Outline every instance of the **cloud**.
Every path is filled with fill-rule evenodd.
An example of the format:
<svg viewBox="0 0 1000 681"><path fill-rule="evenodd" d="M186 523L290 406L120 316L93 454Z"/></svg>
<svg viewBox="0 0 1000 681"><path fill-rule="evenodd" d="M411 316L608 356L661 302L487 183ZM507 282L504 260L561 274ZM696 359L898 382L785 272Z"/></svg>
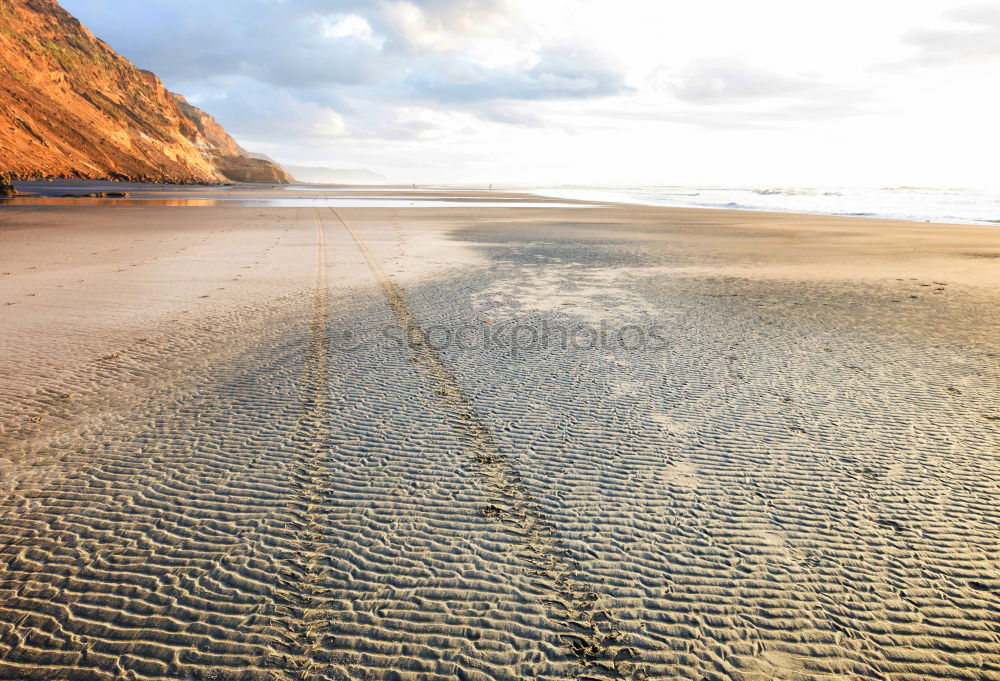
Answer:
<svg viewBox="0 0 1000 681"><path fill-rule="evenodd" d="M819 83L804 77L787 75L762 69L733 58L712 58L693 61L673 79L668 79L667 86L678 99L699 104L715 104L791 95L817 88Z"/></svg>
<svg viewBox="0 0 1000 681"><path fill-rule="evenodd" d="M426 69L410 75L406 82L416 96L449 102L504 100L582 99L619 94L629 90L622 74L603 64L597 56L572 49L564 51L550 49L539 54L530 65L517 64L494 68L485 68L476 64L442 59L431 62Z"/></svg>
<svg viewBox="0 0 1000 681"><path fill-rule="evenodd" d="M831 99L820 101L806 101L777 103L761 106L715 107L710 108L698 107L642 108L612 111L606 110L600 112L602 118L613 120L628 120L655 123L675 123L691 125L710 130L785 130L791 125L809 126L862 115L869 113L859 102L849 99L841 101Z"/></svg>
<svg viewBox="0 0 1000 681"><path fill-rule="evenodd" d="M545 127L551 123L535 108L523 102L484 102L469 108L480 119L505 125L526 128L536 128Z"/></svg>
<svg viewBox="0 0 1000 681"><path fill-rule="evenodd" d="M341 112L351 108L320 91L288 90L276 88L244 76L237 76L181 84L181 88L191 103L202 108L224 123L227 129L238 130L240 134L257 138L270 138L301 142L307 140L314 142L341 138L348 133L348 124Z"/></svg>
<svg viewBox="0 0 1000 681"><path fill-rule="evenodd" d="M871 98L869 93L860 89L849 90L832 85L816 76L780 72L759 67L750 62L732 57L713 57L693 60L675 69L660 67L652 73L645 91L647 96L637 100L634 105L615 110L602 110L600 118L688 124L708 129L727 130L758 130L779 129L790 124L810 124L841 119L867 113L865 106ZM660 93L659 97L648 96L651 92Z"/></svg>
<svg viewBox="0 0 1000 681"><path fill-rule="evenodd" d="M394 52L410 55L431 51L447 51L455 49L464 38L488 36L508 30L515 21L514 11L502 0L384 0L371 3L373 21L386 36L389 49Z"/></svg>
<svg viewBox="0 0 1000 681"><path fill-rule="evenodd" d="M918 28L907 31L902 38L904 43L915 48L917 52L913 57L895 63L878 65L874 70L895 71L916 67L939 67L962 63L1000 59L1000 6L982 4L961 6L944 15L952 24L933 28Z"/></svg>

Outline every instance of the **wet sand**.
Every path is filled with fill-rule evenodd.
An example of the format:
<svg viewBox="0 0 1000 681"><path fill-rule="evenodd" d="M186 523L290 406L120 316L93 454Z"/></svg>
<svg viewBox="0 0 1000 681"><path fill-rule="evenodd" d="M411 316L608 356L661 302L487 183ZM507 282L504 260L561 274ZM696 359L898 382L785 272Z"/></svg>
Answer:
<svg viewBox="0 0 1000 681"><path fill-rule="evenodd" d="M419 205L420 197L453 198L457 192L399 192L416 206L246 205L0 205L0 679L141 679L1000 679L1000 235L996 228L831 217L614 205L505 207ZM211 200L216 189L150 191L146 198ZM462 192L465 202L539 200L494 192ZM276 192L257 187L233 195L260 199Z"/></svg>

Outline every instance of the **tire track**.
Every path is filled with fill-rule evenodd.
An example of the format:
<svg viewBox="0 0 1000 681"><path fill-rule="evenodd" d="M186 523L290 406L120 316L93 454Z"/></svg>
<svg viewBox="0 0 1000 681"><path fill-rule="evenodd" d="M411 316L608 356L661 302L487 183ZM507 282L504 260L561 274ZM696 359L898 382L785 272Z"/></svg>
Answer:
<svg viewBox="0 0 1000 681"><path fill-rule="evenodd" d="M21 518L12 514L12 524L1 532L5 557L0 583L0 678L217 678L299 678L287 672L309 652L308 639L299 633L303 622L315 623L315 614L289 610L285 602L298 603L311 595L315 562L301 547L311 538L296 527L292 505L302 501L300 480L306 470L309 435L323 432L309 426L316 380L290 380L281 411L289 428L271 428L267 419L230 422L206 417L202 413L246 412L248 398L257 414L260 385L241 384L219 404L197 394L191 400L198 417L178 430L149 430L127 439L104 435L120 442L164 442L166 446L106 449L98 464L80 456L81 470L60 470L62 484L28 488ZM316 346L317 315L325 313L325 269L319 269L316 301L307 298L305 317L310 328L304 335L301 315L296 313L284 359L303 356L302 337L306 335L306 379L313 379L317 359L322 367L323 337ZM260 426L263 432L247 430L240 446L231 438L212 439L216 428L224 432L233 423ZM267 626L245 629L248 611L262 614ZM303 554L306 570L290 581L295 554ZM191 447L173 447L177 431L190 436ZM273 361L267 344L255 361L262 367ZM297 654L290 662L274 652L288 649ZM243 376L242 365L223 374ZM242 499L235 503L226 497L230 490ZM268 668L269 676L260 676L259 664ZM243 493L261 484L260 493ZM262 545L268 551L252 555Z"/></svg>
<svg viewBox="0 0 1000 681"><path fill-rule="evenodd" d="M293 486L297 491L287 507L284 525L289 530L275 579L279 586L276 590L273 621L261 616L263 630L269 632L282 651L277 657L268 659L268 666L275 665L278 678L289 680L331 679L315 659L327 630L325 611L330 598L323 595L329 591L323 585L329 573L325 563L322 505L326 488L324 470L325 453L324 441L331 428L326 413L328 402L328 292L325 230L319 211L315 209L317 248L316 279L307 339L302 408L294 441L301 454L292 475Z"/></svg>
<svg viewBox="0 0 1000 681"><path fill-rule="evenodd" d="M582 667L577 679L583 680L612 677L642 679L649 678L634 662L638 652L628 645L627 635L601 597L590 585L575 576L576 570L568 550L560 548L556 532L532 498L514 462L502 452L489 426L478 413L457 379L434 349L399 288L388 277L361 237L334 208L329 209L351 237L371 270L396 321L405 332L416 362L425 368L439 397L453 417L452 424L465 440L464 453L485 486L494 496L493 502L480 508L483 516L517 537L521 544L516 554L532 566L533 575L549 594L547 601L552 618L570 630L560 638Z"/></svg>

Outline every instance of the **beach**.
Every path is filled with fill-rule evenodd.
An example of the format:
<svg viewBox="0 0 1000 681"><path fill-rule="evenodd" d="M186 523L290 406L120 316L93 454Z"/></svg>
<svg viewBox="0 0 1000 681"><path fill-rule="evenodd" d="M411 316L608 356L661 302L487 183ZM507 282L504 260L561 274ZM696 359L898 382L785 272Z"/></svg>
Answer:
<svg viewBox="0 0 1000 681"><path fill-rule="evenodd" d="M137 187L128 201L23 201L0 206L0 413L0 677L35 679L746 679L1000 679L1000 227L604 203L472 190L359 189L342 191L243 189Z"/></svg>

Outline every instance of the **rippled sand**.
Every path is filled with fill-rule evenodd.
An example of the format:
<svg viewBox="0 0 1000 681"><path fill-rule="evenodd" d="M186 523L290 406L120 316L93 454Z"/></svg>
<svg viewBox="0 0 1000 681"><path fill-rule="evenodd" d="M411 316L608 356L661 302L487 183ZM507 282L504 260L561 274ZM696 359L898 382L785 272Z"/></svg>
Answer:
<svg viewBox="0 0 1000 681"><path fill-rule="evenodd" d="M23 679L894 679L1000 679L1000 232L993 228L738 212L634 207L263 208L232 206L0 206L0 408L0 678Z"/></svg>

